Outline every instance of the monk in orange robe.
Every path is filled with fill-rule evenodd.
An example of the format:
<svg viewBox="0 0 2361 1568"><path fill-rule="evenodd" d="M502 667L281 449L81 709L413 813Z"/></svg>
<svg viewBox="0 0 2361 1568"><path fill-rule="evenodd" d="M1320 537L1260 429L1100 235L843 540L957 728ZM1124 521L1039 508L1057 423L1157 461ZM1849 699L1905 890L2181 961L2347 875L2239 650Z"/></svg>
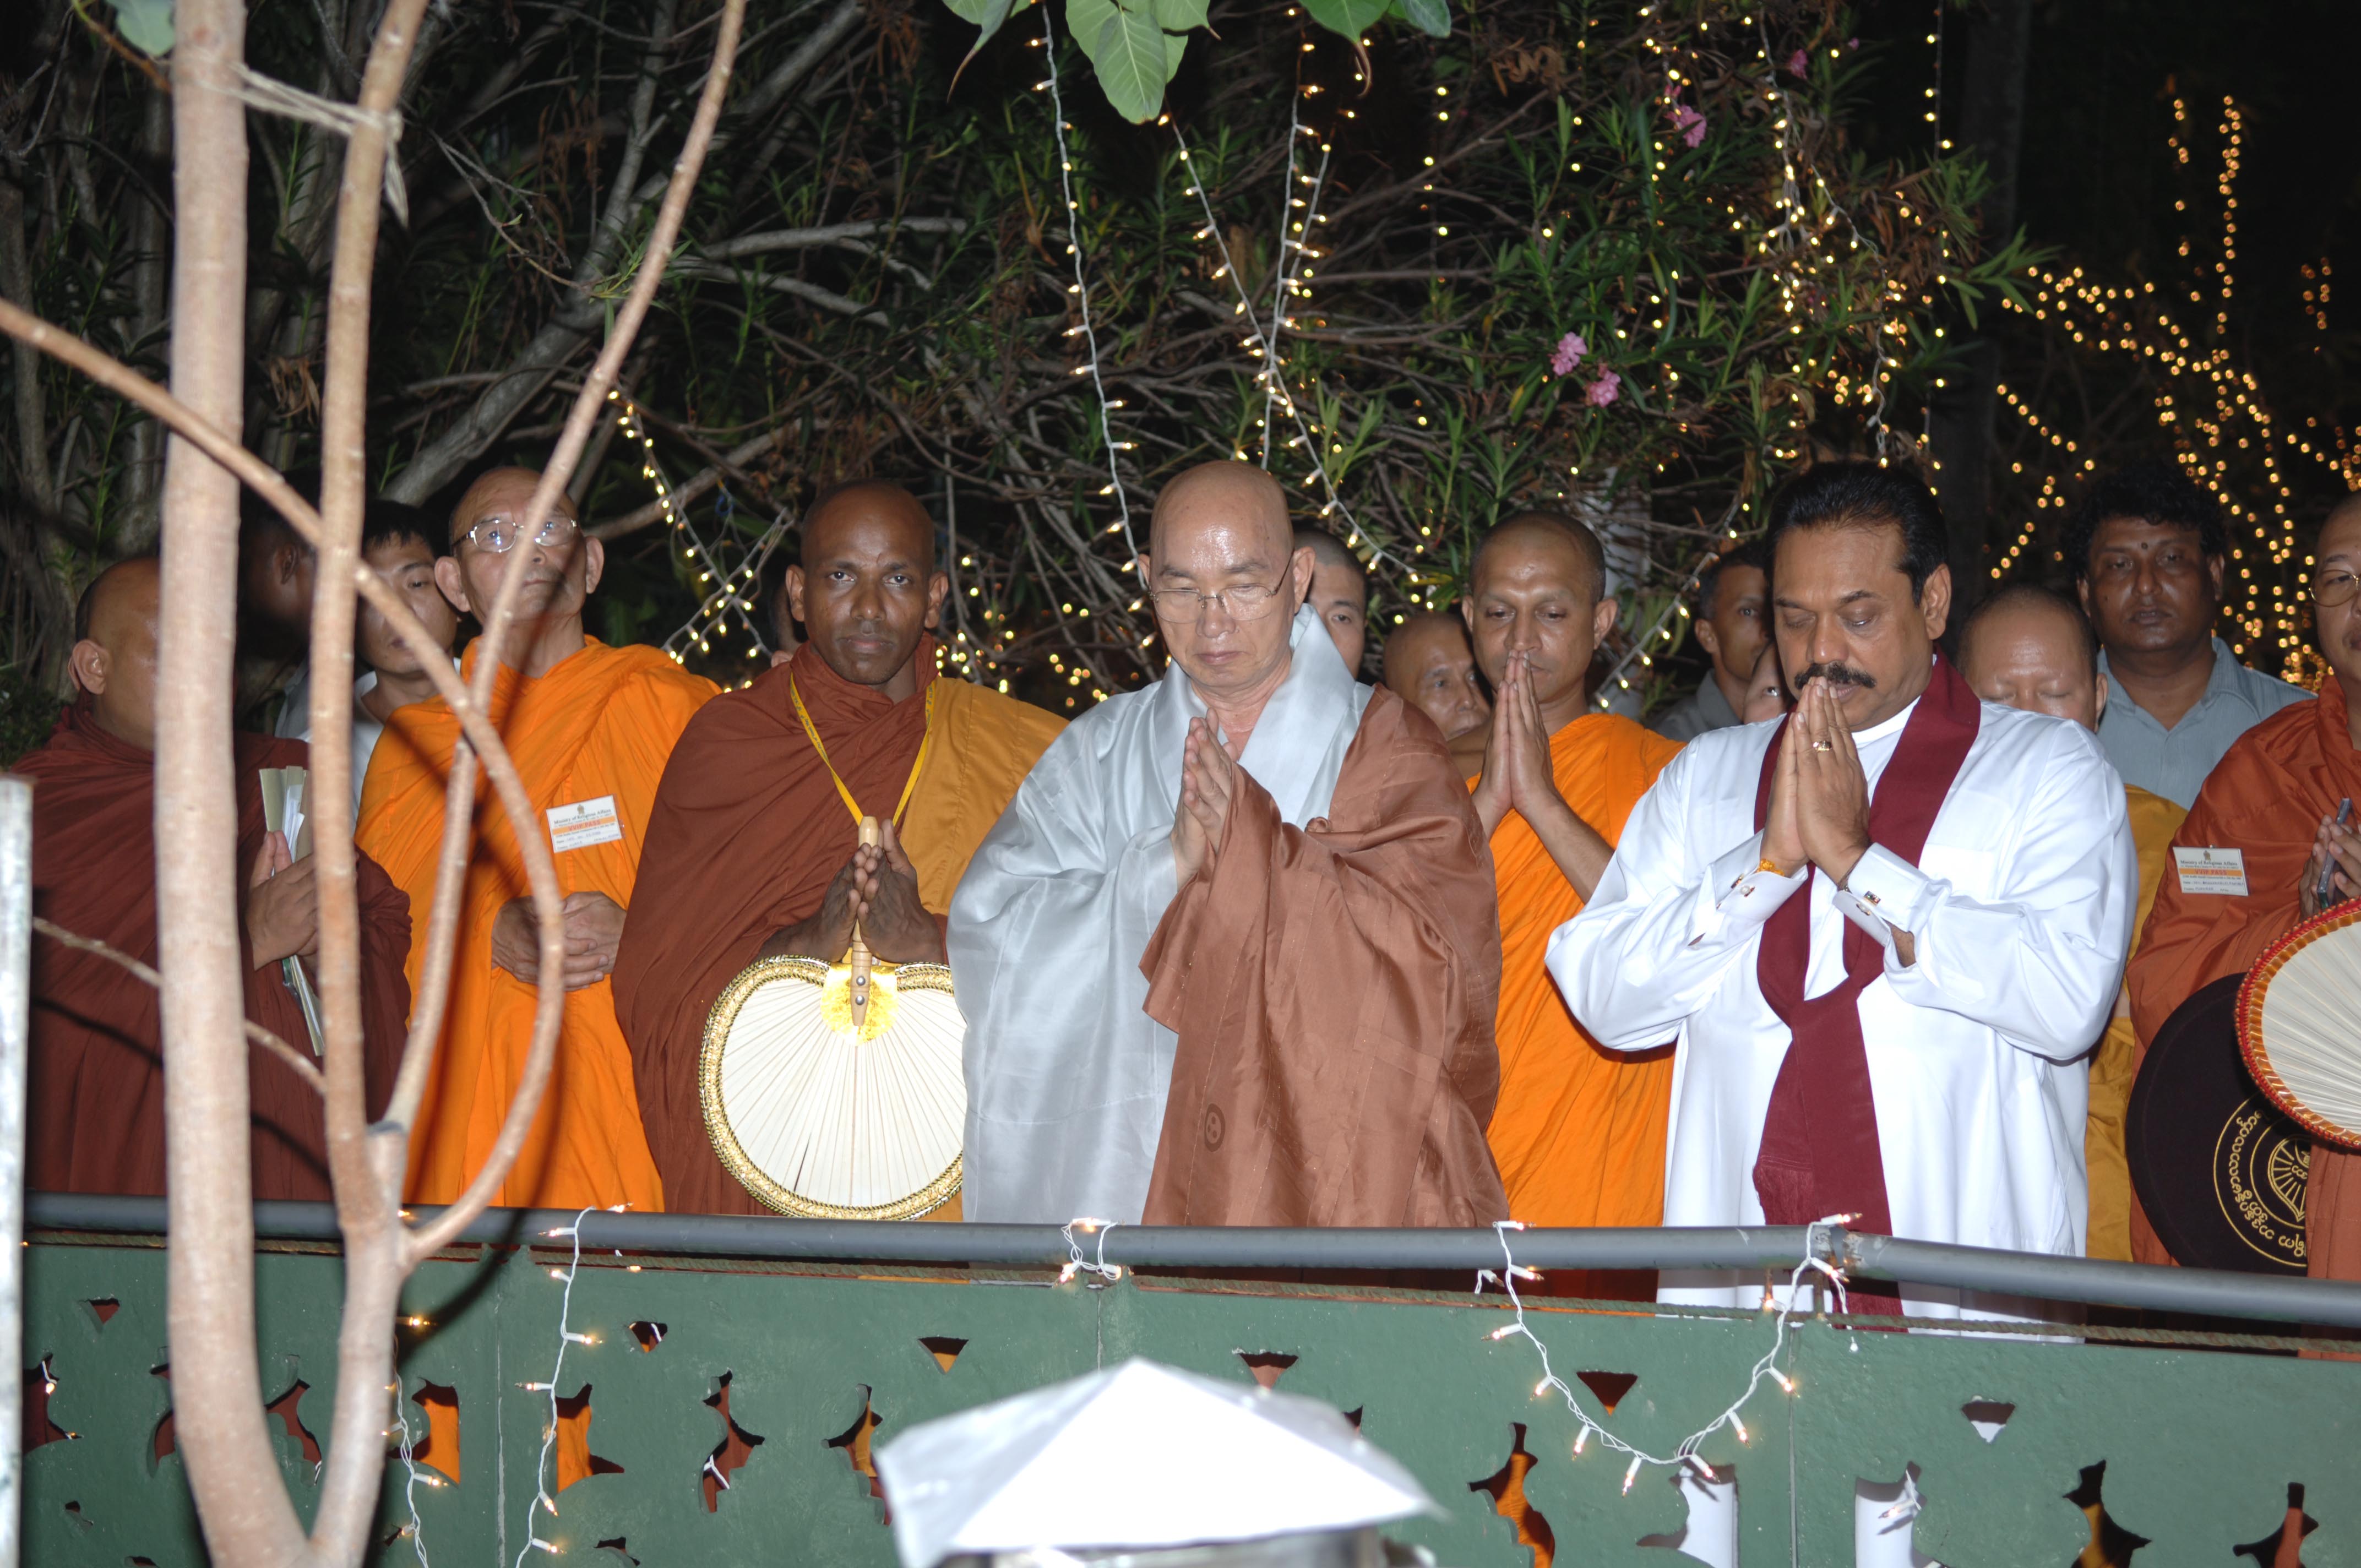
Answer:
<svg viewBox="0 0 2361 1568"><path fill-rule="evenodd" d="M1981 699L2061 718L2094 732L2109 699L2109 678L2099 669L2099 643L2091 624L2075 604L2044 588L2015 585L1981 602L1960 632L1960 672ZM2126 992L2090 1058L2085 1155L2089 1193L2085 1255L2132 1262L2132 1191L2125 1148L2125 1121L2138 1058ZM2173 837L2187 814L2177 804L2136 785L2125 784L2128 815L2137 859L2139 883L2132 951L2158 894Z"/></svg>
<svg viewBox="0 0 2361 1568"><path fill-rule="evenodd" d="M937 627L950 581L936 565L933 520L900 486L871 481L842 486L818 499L804 519L800 564L787 570L788 616L810 634L790 660L701 709L680 740L659 788L613 982L644 1124L670 1210L755 1214L769 1212L718 1160L702 1114L700 1067L707 1018L720 992L757 959L793 954L837 962L858 916L870 950L886 962L944 962L944 916L969 859L1064 722L1041 709L938 672ZM861 814L884 825L880 848L856 845ZM927 1217L958 1219L957 1196Z"/></svg>
<svg viewBox="0 0 2361 1568"><path fill-rule="evenodd" d="M84 593L70 666L78 695L46 744L17 761L14 771L34 782L33 869L36 913L62 928L153 965L158 958L154 827L156 641L159 578L156 561L137 558L111 567ZM157 1195L166 1191L161 1032L159 993L107 959L38 935L33 941L25 1186L36 1190ZM240 938L247 1016L308 1058L313 1049L301 1005L284 978L283 959L313 957L317 945L317 902L313 859L291 860L283 835L265 830L258 770L309 764L303 743L241 733L234 737L238 808L236 863L244 873ZM320 1200L330 1197L322 1097L277 1056L257 1048L248 1056L253 1196L258 1199ZM409 1005L401 966L410 940L408 901L375 863L357 861L366 1108L377 1114L390 1094Z"/></svg>
<svg viewBox="0 0 2361 1568"><path fill-rule="evenodd" d="M2245 894L2183 890L2177 875L2165 877L2127 981L2134 1024L2143 1049L2182 1001L2212 981L2249 970L2272 943L2323 909L2361 895L2361 822L2340 829L2333 820L2342 799L2361 797L2361 600L2355 592L2361 569L2361 497L2352 497L2332 510L2316 543L2312 587L2321 649L2332 673L2316 699L2285 707L2242 735L2207 778L2173 844L2238 850L2244 862ZM2315 1141L2306 1195L2307 1263L2313 1277L2361 1279L2361 1157ZM2151 1232L2136 1223L2134 1245L2142 1261L2169 1261ZM2332 883L2326 900L2317 896L2324 872Z"/></svg>
<svg viewBox="0 0 2361 1568"><path fill-rule="evenodd" d="M1596 648L1616 621L1617 601L1604 594L1604 556L1596 536L1577 521L1540 510L1511 518L1486 537L1472 564L1463 608L1480 667L1497 693L1481 773L1473 783L1474 805L1490 839L1501 909L1502 975L1497 1027L1501 1088L1488 1134L1515 1218L1542 1226L1652 1226L1661 1223L1673 1058L1670 1047L1634 1055L1603 1051L1581 1030L1543 963L1550 936L1584 907L1633 807L1680 747L1626 718L1592 709L1583 686ZM1642 1280L1559 1275L1551 1283L1573 1293L1632 1293Z"/></svg>
<svg viewBox="0 0 2361 1568"><path fill-rule="evenodd" d="M470 676L484 658L499 661L489 711L516 763L536 814L524 829L548 836L565 903L566 995L555 1074L522 1154L492 1201L508 1206L662 1208L664 1193L640 1124L628 1049L617 1021L609 980L658 781L675 740L715 688L653 647L608 647L583 633L583 608L604 566L600 543L584 534L565 499L530 539L521 524L538 475L513 467L488 474L467 491L451 521L453 553L434 564L438 587L463 613L487 615L506 571L528 573L505 647L470 643L462 664ZM437 1204L456 1199L482 1166L504 1120L529 1055L538 967L538 931L514 824L486 781L479 787L450 994L442 1036L411 1151L407 1191L412 1201ZM460 731L450 707L439 698L393 711L365 782L357 839L410 894L422 930L432 904L447 777ZM412 951L410 971L414 990L424 955Z"/></svg>

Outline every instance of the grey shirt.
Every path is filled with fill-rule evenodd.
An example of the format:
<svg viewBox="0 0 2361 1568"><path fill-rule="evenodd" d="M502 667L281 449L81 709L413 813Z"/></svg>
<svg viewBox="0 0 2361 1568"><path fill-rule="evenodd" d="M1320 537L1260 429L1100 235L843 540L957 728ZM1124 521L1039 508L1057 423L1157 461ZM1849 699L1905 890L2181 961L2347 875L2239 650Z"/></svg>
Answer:
<svg viewBox="0 0 2361 1568"><path fill-rule="evenodd" d="M2103 750L2125 783L2142 787L2185 808L2191 806L2205 778L2238 737L2267 717L2313 694L2239 663L2225 642L2213 638L2213 665L2203 696L2169 730L2114 684L2096 734ZM2100 658L2101 673L2108 673L2104 653Z"/></svg>
<svg viewBox="0 0 2361 1568"><path fill-rule="evenodd" d="M1686 742L1707 731L1740 725L1741 717L1732 708L1710 670L1696 692L1660 714L1649 727L1664 738Z"/></svg>

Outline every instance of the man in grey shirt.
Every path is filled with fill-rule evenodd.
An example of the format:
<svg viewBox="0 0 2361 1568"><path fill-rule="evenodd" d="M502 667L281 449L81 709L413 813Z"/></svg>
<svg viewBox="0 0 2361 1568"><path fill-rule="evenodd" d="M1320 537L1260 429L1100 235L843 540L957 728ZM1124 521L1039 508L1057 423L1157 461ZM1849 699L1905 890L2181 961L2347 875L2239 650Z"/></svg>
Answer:
<svg viewBox="0 0 2361 1568"><path fill-rule="evenodd" d="M2228 550L2218 504L2172 466L2155 461L2133 466L2094 481L2068 521L2063 551L2103 651L2099 666L2114 691L2097 729L2099 741L2125 781L2188 807L2214 765L2240 735L2266 717L2312 694L2240 663L2213 629L2221 613Z"/></svg>
<svg viewBox="0 0 2361 1568"><path fill-rule="evenodd" d="M1767 610L1767 556L1758 540L1728 550L1699 576L1692 626L1697 641L1710 662L1706 675L1694 693L1658 715L1650 727L1665 738L1685 742L1708 730L1740 725L1756 661L1768 642Z"/></svg>

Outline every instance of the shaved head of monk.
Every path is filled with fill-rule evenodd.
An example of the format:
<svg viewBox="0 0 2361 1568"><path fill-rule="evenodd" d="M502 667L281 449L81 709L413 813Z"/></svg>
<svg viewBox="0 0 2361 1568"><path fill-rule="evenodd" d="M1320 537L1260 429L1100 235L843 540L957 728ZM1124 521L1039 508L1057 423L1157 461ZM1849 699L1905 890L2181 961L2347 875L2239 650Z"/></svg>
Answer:
<svg viewBox="0 0 2361 1568"><path fill-rule="evenodd" d="M1299 527L1292 535L1295 546L1312 550L1315 566L1308 598L1349 670L1358 678L1367 649L1367 574L1363 563L1345 543L1323 530Z"/></svg>
<svg viewBox="0 0 2361 1568"><path fill-rule="evenodd" d="M159 562L145 557L123 561L103 572L86 589L78 606L75 643L70 656L70 668L76 686L89 696L93 717L111 736L143 750L154 750L160 579Z"/></svg>
<svg viewBox="0 0 2361 1568"><path fill-rule="evenodd" d="M2338 503L2324 522L2315 547L2312 583L2320 647L2345 693L2356 747L2361 749L2361 593L2356 593L2356 582L2361 580L2361 495L2354 495Z"/></svg>
<svg viewBox="0 0 2361 1568"><path fill-rule="evenodd" d="M1491 706L1478 679L1473 650L1463 619L1441 612L1424 611L1409 616L1386 640L1382 655L1384 685L1433 720L1447 740L1481 730L1490 718Z"/></svg>
<svg viewBox="0 0 2361 1568"><path fill-rule="evenodd" d="M1981 699L2062 718L2095 730L2108 701L2108 682L2098 667L2099 644L2087 619L2076 605L2042 587L2017 584L1985 599L1966 620L1959 636L1960 672Z"/></svg>
<svg viewBox="0 0 2361 1568"><path fill-rule="evenodd" d="M1154 506L1148 552L1137 561L1169 649L1202 697L1217 709L1226 703L1256 708L1281 683L1290 664L1290 622L1309 590L1315 567L1312 550L1295 546L1284 490L1267 472L1248 463L1230 461L1201 464L1167 483Z"/></svg>
<svg viewBox="0 0 2361 1568"><path fill-rule="evenodd" d="M1486 534L1470 566L1464 610L1478 664L1497 690L1503 682L1511 653L1523 653L1544 721L1553 732L1581 713L1586 679L1596 650L1616 622L1619 603L1606 595L1603 547L1588 527L1559 512L1529 510L1510 517Z"/></svg>
<svg viewBox="0 0 2361 1568"><path fill-rule="evenodd" d="M503 467L487 473L470 486L454 510L450 522L451 554L435 562L436 583L456 608L488 623L501 583L511 569L524 575L516 604L511 647L527 650L547 641L565 653L579 650L583 608L603 572L603 544L582 531L574 507L560 488L540 527L525 537L525 514L542 475L523 467ZM502 663L543 674L530 652L520 660L503 651Z"/></svg>
<svg viewBox="0 0 2361 1568"><path fill-rule="evenodd" d="M829 489L815 501L803 521L801 560L786 571L786 589L791 615L803 623L815 654L847 681L874 688L896 702L914 694L918 683L917 654L924 633L937 626L950 587L948 576L936 568L933 520L915 497L898 484L865 479Z"/></svg>

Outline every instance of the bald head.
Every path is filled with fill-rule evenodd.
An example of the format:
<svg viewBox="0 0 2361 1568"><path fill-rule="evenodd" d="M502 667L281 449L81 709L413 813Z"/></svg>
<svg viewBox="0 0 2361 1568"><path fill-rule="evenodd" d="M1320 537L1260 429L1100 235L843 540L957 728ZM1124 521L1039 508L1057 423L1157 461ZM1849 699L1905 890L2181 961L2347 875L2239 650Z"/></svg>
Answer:
<svg viewBox="0 0 2361 1568"><path fill-rule="evenodd" d="M77 606L77 641L70 656L70 669L76 686L88 695L93 718L109 734L143 750L154 750L158 624L160 607L160 568L155 558L128 559L111 567L93 582Z"/></svg>
<svg viewBox="0 0 2361 1568"><path fill-rule="evenodd" d="M1960 630L1960 672L1983 700L2060 718L2094 729L2106 706L2107 684L2098 669L2098 643L2089 623L2077 607L2048 589L2015 584L1982 602Z"/></svg>
<svg viewBox="0 0 2361 1568"><path fill-rule="evenodd" d="M1588 528L1562 513L1532 510L1513 515L1487 533L1470 565L1464 608L1480 668L1496 691L1506 685L1511 658L1521 662L1552 733L1585 712L1585 684L1599 641L1610 633L1619 612L1619 602L1604 594L1604 555L1598 541Z"/></svg>
<svg viewBox="0 0 2361 1568"><path fill-rule="evenodd" d="M1293 657L1290 625L1312 584L1314 553L1294 543L1284 491L1268 473L1246 463L1216 461L1188 469L1166 485L1153 509L1148 552L1138 560L1168 648L1202 698L1244 725L1284 678Z"/></svg>
<svg viewBox="0 0 2361 1568"><path fill-rule="evenodd" d="M1586 525L1562 513L1544 510L1530 510L1514 514L1490 530L1480 543L1468 572L1471 587L1482 581L1488 567L1498 566L1504 558L1554 561L1566 581L1584 584L1588 604L1596 605L1604 595L1605 563L1603 548L1596 534Z"/></svg>
<svg viewBox="0 0 2361 1568"><path fill-rule="evenodd" d="M519 521L543 476L539 471L518 466L491 469L470 485L454 509L449 524L450 543L454 546L479 521L495 515L511 515ZM577 520L579 515L561 487L551 502L550 515Z"/></svg>
<svg viewBox="0 0 2361 1568"><path fill-rule="evenodd" d="M1432 718L1447 740L1481 728L1490 718L1490 706L1477 679L1474 652L1465 624L1458 616L1423 610L1408 617L1387 637L1382 656L1384 682L1388 688Z"/></svg>
<svg viewBox="0 0 2361 1568"><path fill-rule="evenodd" d="M1367 573L1361 561L1345 544L1323 530L1298 527L1291 535L1294 547L1312 551L1314 565L1309 600L1349 670L1358 676L1367 648Z"/></svg>
<svg viewBox="0 0 2361 1568"><path fill-rule="evenodd" d="M936 625L950 587L948 576L936 568L933 519L906 488L889 482L864 479L824 491L806 514L800 561L785 574L790 615L805 624L814 652L844 680L877 689L896 702L915 693L917 656L925 632Z"/></svg>

